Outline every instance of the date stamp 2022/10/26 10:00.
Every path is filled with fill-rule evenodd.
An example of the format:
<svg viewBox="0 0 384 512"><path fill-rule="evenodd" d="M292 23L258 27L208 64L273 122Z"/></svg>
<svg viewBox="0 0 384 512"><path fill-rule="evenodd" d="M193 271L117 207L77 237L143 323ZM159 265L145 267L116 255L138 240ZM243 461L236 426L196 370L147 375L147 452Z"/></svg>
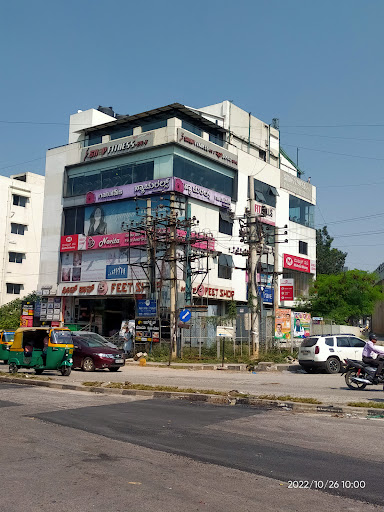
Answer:
<svg viewBox="0 0 384 512"><path fill-rule="evenodd" d="M295 489L332 489L364 489L367 483L363 480L323 480L288 480L288 488Z"/></svg>

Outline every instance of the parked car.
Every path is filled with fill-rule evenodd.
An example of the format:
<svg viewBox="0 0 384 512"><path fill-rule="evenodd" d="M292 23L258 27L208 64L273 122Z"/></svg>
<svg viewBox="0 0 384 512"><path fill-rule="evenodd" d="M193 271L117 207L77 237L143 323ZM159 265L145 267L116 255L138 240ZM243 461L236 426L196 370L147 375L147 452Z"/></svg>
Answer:
<svg viewBox="0 0 384 512"><path fill-rule="evenodd" d="M83 337L87 339L94 339L103 343L107 346L111 348L119 349L119 347L115 344L111 342L104 337L100 335L97 333L90 331L72 331L72 335L75 336L79 336Z"/></svg>
<svg viewBox="0 0 384 512"><path fill-rule="evenodd" d="M74 346L73 359L73 368L80 368L84 371L90 372L99 369L107 368L111 371L118 371L121 366L124 366L125 362L125 357L123 351L115 348L109 347L104 343L92 336L83 336L83 332L80 337L80 332L72 332L72 337Z"/></svg>
<svg viewBox="0 0 384 512"><path fill-rule="evenodd" d="M362 352L365 345L365 341L351 334L344 334L336 335L328 334L320 336L312 336L303 340L299 349L298 357L299 363L303 369L310 373L319 370L324 370L328 373L331 374L340 372L346 358L362 360Z"/></svg>

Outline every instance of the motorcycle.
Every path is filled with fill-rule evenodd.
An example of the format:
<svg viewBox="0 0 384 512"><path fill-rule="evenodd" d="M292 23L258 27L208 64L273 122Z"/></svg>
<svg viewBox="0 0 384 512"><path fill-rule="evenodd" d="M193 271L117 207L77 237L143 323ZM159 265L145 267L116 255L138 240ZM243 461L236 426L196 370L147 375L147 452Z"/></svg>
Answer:
<svg viewBox="0 0 384 512"><path fill-rule="evenodd" d="M359 390L363 390L367 385L371 385L384 384L384 369L376 378L375 376L377 368L358 360L346 359L345 362L346 366L342 373L345 374L345 381L347 385L350 389Z"/></svg>

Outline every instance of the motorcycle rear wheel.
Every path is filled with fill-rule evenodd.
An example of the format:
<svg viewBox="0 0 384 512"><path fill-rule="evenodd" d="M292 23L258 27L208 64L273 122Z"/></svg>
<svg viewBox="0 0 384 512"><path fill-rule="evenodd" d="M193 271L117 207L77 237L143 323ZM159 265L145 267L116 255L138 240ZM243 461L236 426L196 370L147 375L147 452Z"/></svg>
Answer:
<svg viewBox="0 0 384 512"><path fill-rule="evenodd" d="M345 381L347 385L350 389L357 390L363 390L368 385L366 384L352 381L352 378L358 377L357 372L359 371L355 369L351 369L350 371L349 369L345 375ZM365 376L363 373L358 376L364 378Z"/></svg>

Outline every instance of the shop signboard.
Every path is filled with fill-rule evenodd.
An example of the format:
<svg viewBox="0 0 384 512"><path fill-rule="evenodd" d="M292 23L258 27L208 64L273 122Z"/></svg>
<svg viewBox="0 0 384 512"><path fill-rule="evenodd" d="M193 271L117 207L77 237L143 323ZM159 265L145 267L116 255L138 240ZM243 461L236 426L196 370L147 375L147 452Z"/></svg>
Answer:
<svg viewBox="0 0 384 512"><path fill-rule="evenodd" d="M276 309L275 314L275 339L280 340L286 340L291 338L291 309Z"/></svg>
<svg viewBox="0 0 384 512"><path fill-rule="evenodd" d="M140 317L156 317L157 313L157 301L154 299L141 299L137 300L137 316Z"/></svg>
<svg viewBox="0 0 384 512"><path fill-rule="evenodd" d="M129 136L121 139L118 142L112 141L95 145L82 149L81 156L81 161L84 162L99 160L107 157L118 156L139 151L147 148L153 146L154 138L154 132L147 132L143 134Z"/></svg>
<svg viewBox="0 0 384 512"><path fill-rule="evenodd" d="M175 192L205 202L221 207L229 208L231 205L231 198L226 195L177 177L169 177L153 180L103 189L88 192L86 196L86 204L91 205L131 198L139 198L149 196L156 194L163 194L169 192ZM137 208L146 207L145 203L137 203L132 200L132 207L137 216ZM121 208L126 208L128 203L122 203ZM93 210L97 210L94 205Z"/></svg>
<svg viewBox="0 0 384 512"><path fill-rule="evenodd" d="M283 267L288 269L293 270L309 273L311 272L311 260L310 260L306 258L296 256L288 254L283 254Z"/></svg>
<svg viewBox="0 0 384 512"><path fill-rule="evenodd" d="M22 305L20 321L20 326L25 327L32 327L33 325L34 314L35 304L33 301L22 301Z"/></svg>
<svg viewBox="0 0 384 512"><path fill-rule="evenodd" d="M263 301L264 304L273 305L274 301L274 291L272 287L271 286L267 286L263 287L264 286L258 286L258 292L260 297L262 297Z"/></svg>
<svg viewBox="0 0 384 512"><path fill-rule="evenodd" d="M118 279L127 278L128 274L128 264L115 264L111 265L107 265L106 268L106 279Z"/></svg>
<svg viewBox="0 0 384 512"><path fill-rule="evenodd" d="M61 297L42 297L41 301L40 310L40 321L61 321L61 308L62 304L61 301Z"/></svg>
<svg viewBox="0 0 384 512"><path fill-rule="evenodd" d="M238 167L238 159L236 155L204 139L181 128L178 128L177 133L177 143L199 154L212 159L221 164L223 164L235 169Z"/></svg>
<svg viewBox="0 0 384 512"><path fill-rule="evenodd" d="M137 343L154 342L160 342L160 325L158 319L138 319L138 317L135 321L135 340Z"/></svg>
<svg viewBox="0 0 384 512"><path fill-rule="evenodd" d="M234 290L230 288L225 288L218 286L209 286L201 284L192 288L193 296L204 298L203 297L211 298L214 299L214 298L222 300L234 300ZM181 292L185 291L185 286L181 288Z"/></svg>
<svg viewBox="0 0 384 512"><path fill-rule="evenodd" d="M262 222L262 223L270 225L275 226L276 222L276 209L273 207L255 201L255 213L258 217L258 221Z"/></svg>
<svg viewBox="0 0 384 512"><path fill-rule="evenodd" d="M302 338L309 337L310 335L311 317L311 313L299 312L294 312L294 321L293 338Z"/></svg>
<svg viewBox="0 0 384 512"><path fill-rule="evenodd" d="M294 299L294 279L281 279L280 284L280 301L293 301Z"/></svg>
<svg viewBox="0 0 384 512"><path fill-rule="evenodd" d="M145 294L148 288L148 284L146 281L136 280L126 280L112 281L103 280L96 282L63 283L58 285L57 292L57 296L66 296L70 297L74 296L78 297L97 296L115 296L113 295L120 296L129 295L129 296ZM42 303L42 312L43 310L43 301Z"/></svg>
<svg viewBox="0 0 384 512"><path fill-rule="evenodd" d="M281 188L283 188L308 200L308 201L312 201L312 194L313 186L309 183L285 171L281 170L280 173L281 178L280 183Z"/></svg>

